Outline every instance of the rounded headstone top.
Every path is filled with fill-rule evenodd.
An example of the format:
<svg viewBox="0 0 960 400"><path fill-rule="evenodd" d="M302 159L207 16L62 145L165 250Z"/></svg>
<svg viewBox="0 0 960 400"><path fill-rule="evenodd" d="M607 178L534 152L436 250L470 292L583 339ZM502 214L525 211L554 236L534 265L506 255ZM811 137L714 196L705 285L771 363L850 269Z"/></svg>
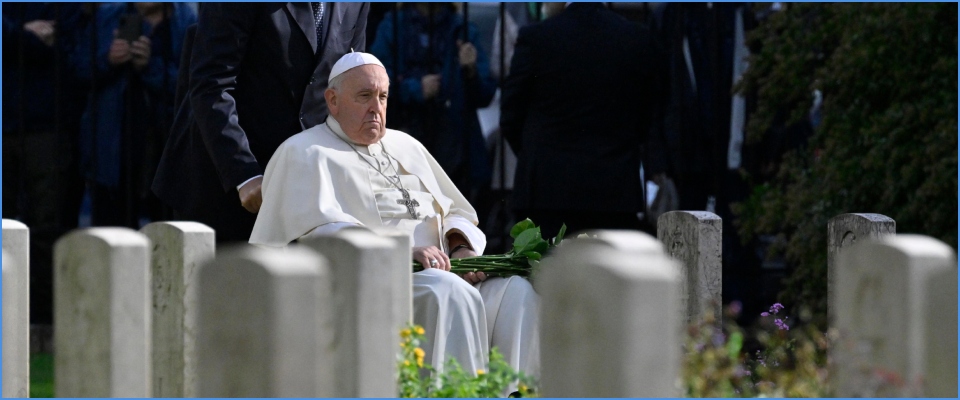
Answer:
<svg viewBox="0 0 960 400"><path fill-rule="evenodd" d="M20 230L18 229L28 230L28 227L26 225L19 221L11 219L2 219L2 229L5 230Z"/></svg>
<svg viewBox="0 0 960 400"><path fill-rule="evenodd" d="M141 232L151 227L172 227L186 233L214 233L214 230L210 227L202 223L190 221L160 221L158 222L153 222L144 226L141 230Z"/></svg>
<svg viewBox="0 0 960 400"><path fill-rule="evenodd" d="M146 236L139 232L128 228L120 227L94 227L75 230L65 236L64 239L80 236L84 236L96 238L113 247L138 246L149 247L150 241Z"/></svg>
<svg viewBox="0 0 960 400"><path fill-rule="evenodd" d="M722 220L717 214L711 212L705 211L691 211L679 210L677 211L671 211L663 214L659 217L662 218L667 215L682 216L690 216L699 220Z"/></svg>
<svg viewBox="0 0 960 400"><path fill-rule="evenodd" d="M871 222L894 222L894 220L886 215L873 213L847 213L836 216L832 219L838 220L841 219L858 219L865 220Z"/></svg>
<svg viewBox="0 0 960 400"><path fill-rule="evenodd" d="M867 242L874 246L881 245L893 248L903 253L912 257L947 258L956 259L956 254L950 246L937 239L928 236L915 234L899 234L885 237L878 240Z"/></svg>
<svg viewBox="0 0 960 400"><path fill-rule="evenodd" d="M393 240L379 235L368 229L344 229L332 235L311 236L304 239L300 242L306 245L320 241L331 240L331 239L348 243L354 247L362 249L385 248L391 248L395 245Z"/></svg>
<svg viewBox="0 0 960 400"><path fill-rule="evenodd" d="M581 233L575 237L571 237L564 240L574 239L578 240L593 241L612 247L617 250L631 252L654 253L664 253L663 245L655 238L645 233L639 231L625 230L589 230Z"/></svg>
<svg viewBox="0 0 960 400"><path fill-rule="evenodd" d="M287 275L311 275L323 273L326 264L326 257L304 246L293 245L282 248L274 248L245 244L236 244L225 247L214 260L210 261L207 267L216 265L222 268L233 268L237 261L248 261L261 266L272 275L278 276Z"/></svg>

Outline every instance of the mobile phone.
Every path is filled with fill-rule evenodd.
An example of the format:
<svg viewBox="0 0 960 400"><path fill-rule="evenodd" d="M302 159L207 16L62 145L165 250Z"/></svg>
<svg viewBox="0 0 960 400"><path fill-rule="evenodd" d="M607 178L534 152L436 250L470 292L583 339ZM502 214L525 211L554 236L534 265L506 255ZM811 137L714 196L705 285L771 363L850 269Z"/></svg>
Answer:
<svg viewBox="0 0 960 400"><path fill-rule="evenodd" d="M118 38L126 40L130 42L136 41L141 35L141 16L137 13L128 13L120 16L118 31Z"/></svg>

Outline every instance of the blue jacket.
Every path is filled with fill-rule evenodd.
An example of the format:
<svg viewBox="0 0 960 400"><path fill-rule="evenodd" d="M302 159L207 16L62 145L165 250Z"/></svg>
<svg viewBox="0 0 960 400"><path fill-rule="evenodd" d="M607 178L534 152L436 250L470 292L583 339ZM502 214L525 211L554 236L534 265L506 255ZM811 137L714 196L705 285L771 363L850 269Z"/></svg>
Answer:
<svg viewBox="0 0 960 400"><path fill-rule="evenodd" d="M2 76L3 130L4 134L13 133L22 127L28 132L55 129L55 114L59 113L61 125L75 122L81 110L76 105L75 96L81 92L75 81L71 80L66 61L75 36L75 31L80 15L80 3L51 4L47 3L2 3L3 33L2 39L3 59ZM56 20L58 35L56 44L52 47L47 46L35 36L22 28L25 23L34 20ZM23 104L22 126L20 111L21 100ZM61 85L56 86L58 72ZM59 105L55 102L60 95Z"/></svg>
<svg viewBox="0 0 960 400"><path fill-rule="evenodd" d="M476 75L468 79L459 66L457 41L463 39L463 19L449 6L438 3L432 29L428 17L419 14L413 6L407 5L400 9L397 17L399 24L399 52L395 54L397 40L394 36L394 11L388 12L378 27L376 38L369 51L383 62L391 78L394 93L391 97L389 125L408 132L423 143L458 185L464 182L461 175L473 184L490 180L491 170L476 110L490 104L496 90L496 84L490 73L488 53L480 45L479 30L472 24L468 25L468 41L477 48ZM426 102L422 95L421 77L428 74L441 74L440 94ZM469 174L456 172L469 165Z"/></svg>
<svg viewBox="0 0 960 400"><path fill-rule="evenodd" d="M88 81L93 88L81 120L80 135L81 167L86 177L106 186L115 187L119 184L121 161L121 138L135 142L143 137L126 137L128 133L137 136L145 134L137 126L157 126L170 119L184 33L189 25L196 22L196 14L184 3L171 3L173 12L168 18L169 36L158 34L145 21L142 30L152 41L151 56L147 66L138 73L128 64L117 66L108 65L107 55L121 16L129 12L136 12L131 3L105 3L100 6L96 14L96 49L92 48L93 23L88 26L81 32L74 55L71 59L71 66L79 78ZM142 104L130 117L131 127L124 126L124 120L128 115L127 106ZM127 93L129 88L140 93Z"/></svg>

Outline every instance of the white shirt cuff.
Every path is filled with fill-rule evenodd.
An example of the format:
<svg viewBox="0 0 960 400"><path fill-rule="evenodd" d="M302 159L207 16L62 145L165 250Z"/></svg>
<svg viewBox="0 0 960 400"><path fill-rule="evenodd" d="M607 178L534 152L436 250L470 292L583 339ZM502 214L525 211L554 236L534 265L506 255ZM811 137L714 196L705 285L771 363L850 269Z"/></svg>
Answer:
<svg viewBox="0 0 960 400"><path fill-rule="evenodd" d="M236 187L238 191L239 191L241 187L242 187L249 182L257 178L263 177L263 175L259 175L252 177L245 181Z"/></svg>
<svg viewBox="0 0 960 400"><path fill-rule="evenodd" d="M482 231L468 219L459 215L451 214L444 218L443 225L444 229L443 236L445 242L448 234L452 231L460 233L464 236L474 251L479 255L483 255L484 250L487 243L486 238Z"/></svg>

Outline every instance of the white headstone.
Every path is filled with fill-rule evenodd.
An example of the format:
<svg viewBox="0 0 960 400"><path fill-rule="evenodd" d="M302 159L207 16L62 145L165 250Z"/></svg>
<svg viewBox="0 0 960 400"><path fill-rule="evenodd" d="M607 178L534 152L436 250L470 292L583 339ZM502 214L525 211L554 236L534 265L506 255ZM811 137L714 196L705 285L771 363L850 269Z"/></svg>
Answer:
<svg viewBox="0 0 960 400"><path fill-rule="evenodd" d="M333 236L320 236L306 240L303 244L326 256L330 262L334 285L333 292L336 312L335 321L336 331L334 340L336 373L336 397L393 397L398 393L396 383L396 363L400 348L399 332L403 327L393 306L398 302L411 302L410 287L402 287L395 277L402 273L411 274L410 258L398 259L395 241L364 230L350 229L341 231Z"/></svg>
<svg viewBox="0 0 960 400"><path fill-rule="evenodd" d="M925 387L922 395L932 397L958 398L958 275L955 261L949 270L932 273L928 280L929 289L925 293L924 317L927 331L925 336L926 354L926 360L924 381Z"/></svg>
<svg viewBox="0 0 960 400"><path fill-rule="evenodd" d="M408 325L413 323L413 313L412 296L413 285L412 262L412 239L410 235L403 231L389 227L374 227L369 229L379 236L394 240L394 255L390 258L397 261L398 265L391 269L394 273L392 280L396 284L396 288L405 299L402 298L394 303L395 323L400 326ZM406 270L403 266L407 266ZM404 290L407 294L403 294Z"/></svg>
<svg viewBox="0 0 960 400"><path fill-rule="evenodd" d="M926 307L935 306L926 304L925 298L931 290L930 279L956 268L956 255L950 247L934 239L918 235L897 235L874 241L862 242L839 253L837 265L837 317L834 323L841 341L832 347L832 358L835 369L832 374L838 397L888 397L923 396L922 389L930 346L940 346L927 342L927 324L924 320ZM876 376L886 377L891 381L877 385ZM957 357L955 351L952 356L954 365Z"/></svg>
<svg viewBox="0 0 960 400"><path fill-rule="evenodd" d="M213 258L215 251L215 232L210 228L197 222L154 222L140 229L153 242L151 262L152 277L153 343L153 388L155 397L196 397L196 314L198 310L197 294L198 280L197 269Z"/></svg>
<svg viewBox="0 0 960 400"><path fill-rule="evenodd" d="M54 289L55 393L61 397L152 397L151 378L151 318L149 240L138 232L124 228L91 228L71 232L57 241L54 252Z"/></svg>
<svg viewBox="0 0 960 400"><path fill-rule="evenodd" d="M542 297L541 320L541 376L542 395L546 397L672 397L678 395L675 384L679 376L682 331L679 307L679 277L677 263L656 250L656 246L644 247L643 243L656 242L651 236L630 248L627 235L644 235L630 232L605 232L595 238L566 240L555 252L543 260L535 286Z"/></svg>
<svg viewBox="0 0 960 400"><path fill-rule="evenodd" d="M896 224L894 220L882 214L862 213L850 213L839 215L831 219L828 223L828 267L827 271L828 309L828 317L831 323L835 320L836 308L836 303L834 287L836 286L836 270L837 258L841 250L849 247L857 243L871 239L878 239L896 234Z"/></svg>
<svg viewBox="0 0 960 400"><path fill-rule="evenodd" d="M329 324L330 313L334 312L330 298L331 284L326 260L315 252L297 247L279 250L242 245L223 249L214 260L199 267L199 313L197 338L198 360L198 396L203 397L329 397L333 395L331 373L322 371L323 366L336 367L328 343L332 334Z"/></svg>
<svg viewBox="0 0 960 400"><path fill-rule="evenodd" d="M3 266L3 303L2 307L3 321L3 358L2 397L29 397L29 352L30 348L29 303L30 292L29 267L29 229L23 224L15 220L2 219L2 247L4 255Z"/></svg>
<svg viewBox="0 0 960 400"><path fill-rule="evenodd" d="M722 313L722 219L714 213L699 211L672 211L662 214L658 219L657 235L669 255L680 262L681 286L681 307L686 323L697 321L704 317L705 312L709 311L715 317L715 321L720 324Z"/></svg>

